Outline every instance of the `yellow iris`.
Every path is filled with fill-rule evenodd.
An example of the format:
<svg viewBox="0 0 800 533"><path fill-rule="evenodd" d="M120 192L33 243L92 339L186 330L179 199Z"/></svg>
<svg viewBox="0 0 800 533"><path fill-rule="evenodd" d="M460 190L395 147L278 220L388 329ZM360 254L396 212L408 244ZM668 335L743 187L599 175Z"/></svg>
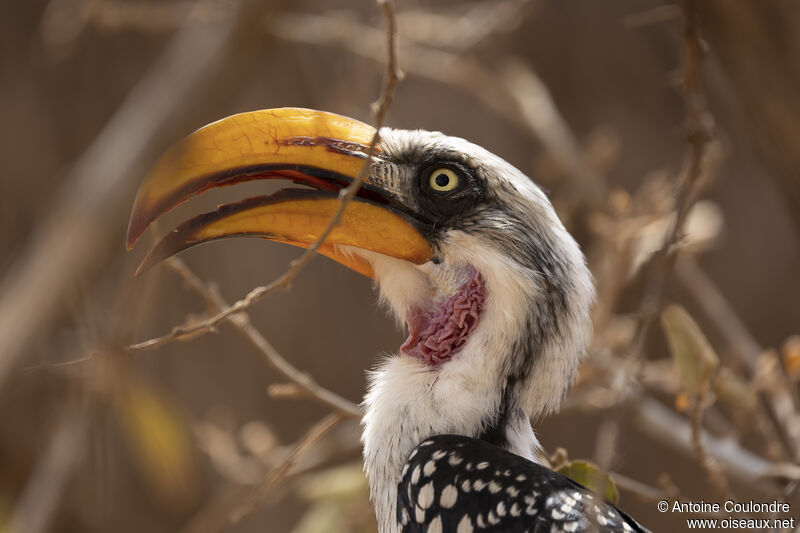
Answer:
<svg viewBox="0 0 800 533"><path fill-rule="evenodd" d="M446 192L454 190L459 185L459 177L455 172L447 168L439 168L430 173L429 184L433 190L441 192Z"/></svg>

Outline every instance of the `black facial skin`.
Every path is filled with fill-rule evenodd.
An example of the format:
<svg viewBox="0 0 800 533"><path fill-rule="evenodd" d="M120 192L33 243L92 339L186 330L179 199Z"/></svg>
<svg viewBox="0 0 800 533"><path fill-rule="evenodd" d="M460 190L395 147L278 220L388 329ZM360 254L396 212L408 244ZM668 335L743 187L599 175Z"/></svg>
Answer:
<svg viewBox="0 0 800 533"><path fill-rule="evenodd" d="M483 181L474 175L473 171L455 162L437 161L431 161L421 167L416 179L415 189L419 210L433 227L453 227L457 225L457 219L466 214L485 200L485 190ZM438 191L431 187L430 180L433 173L442 168L446 168L454 172L458 178L458 184L452 191Z"/></svg>

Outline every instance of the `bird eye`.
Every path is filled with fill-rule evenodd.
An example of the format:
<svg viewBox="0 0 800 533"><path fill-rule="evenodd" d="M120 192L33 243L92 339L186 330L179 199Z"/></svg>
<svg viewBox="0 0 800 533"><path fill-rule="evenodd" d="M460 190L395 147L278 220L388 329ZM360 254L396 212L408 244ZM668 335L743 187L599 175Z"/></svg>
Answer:
<svg viewBox="0 0 800 533"><path fill-rule="evenodd" d="M459 184L459 177L453 170L446 168L438 168L431 173L429 179L429 184L432 189L439 192L448 192L454 190Z"/></svg>

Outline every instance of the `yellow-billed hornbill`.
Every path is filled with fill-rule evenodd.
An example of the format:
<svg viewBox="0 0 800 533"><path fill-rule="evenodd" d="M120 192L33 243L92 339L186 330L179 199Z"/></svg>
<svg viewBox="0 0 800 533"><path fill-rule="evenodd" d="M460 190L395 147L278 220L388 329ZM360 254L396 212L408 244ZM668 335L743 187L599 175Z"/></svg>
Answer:
<svg viewBox="0 0 800 533"><path fill-rule="evenodd" d="M398 354L385 359L370 376L370 389L364 401L363 437L365 467L381 532L560 531L642 531L640 525L581 486L538 464L541 450L529 420L556 409L573 380L590 331L589 309L595 290L581 250L562 225L545 195L527 176L497 156L464 140L433 132L384 129L366 181L319 252L377 281L383 299L408 327L409 335ZM186 199L210 188L258 179L283 178L305 186L222 206L181 224L154 247L141 265L144 269L185 248L215 239L240 236L259 237L304 247L316 241L338 207L338 193L351 182L365 163L374 128L340 115L287 107L235 115L202 128L164 155L143 184L136 199L128 232L129 248L154 219Z"/></svg>

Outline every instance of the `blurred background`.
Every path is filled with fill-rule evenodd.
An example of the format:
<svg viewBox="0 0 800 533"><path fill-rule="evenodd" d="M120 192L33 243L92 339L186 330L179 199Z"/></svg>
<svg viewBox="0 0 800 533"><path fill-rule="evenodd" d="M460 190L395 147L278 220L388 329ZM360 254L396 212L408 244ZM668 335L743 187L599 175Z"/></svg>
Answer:
<svg viewBox="0 0 800 533"><path fill-rule="evenodd" d="M369 122L385 68L385 20L373 2L305 0L291 1L8 0L0 4L0 373L0 531L53 532L225 531L250 532L375 531L360 466L357 420L340 422L299 457L285 476L280 468L294 444L330 410L290 388L267 389L287 382L232 323L146 351L128 345L168 333L173 326L213 314L209 294L232 302L283 273L299 250L272 243L233 239L190 250L181 257L207 290L196 291L168 264L134 278L151 236L128 254L123 243L127 219L139 181L159 154L191 130L230 114L260 108L299 106L336 112ZM655 502L665 496L709 501L786 499L798 508L800 312L800 7L791 0L757 2L701 1L695 6L703 47L701 86L686 95L684 18L680 5L652 0L502 0L477 2L397 1L401 69L406 73L389 112L388 126L442 131L469 139L515 164L545 189L587 255L598 285L594 340L578 381L561 413L537 422L537 432L548 453L593 461L612 472L625 510L656 531L683 530L685 516L657 513ZM287 361L333 392L357 403L365 391L365 374L380 354L395 351L405 336L379 307L370 281L320 256L301 272L289 290L278 290L248 310L253 325ZM205 194L167 215L162 231L194 214L273 186L251 183ZM664 279L660 248L681 208L687 213L674 270ZM690 199L676 206L676 185L687 178L687 156L699 148L703 163ZM654 305L679 304L661 317L647 294L660 278L665 291ZM687 136L687 124L710 134L708 142ZM254 500L252 494L271 475L276 477Z"/></svg>

